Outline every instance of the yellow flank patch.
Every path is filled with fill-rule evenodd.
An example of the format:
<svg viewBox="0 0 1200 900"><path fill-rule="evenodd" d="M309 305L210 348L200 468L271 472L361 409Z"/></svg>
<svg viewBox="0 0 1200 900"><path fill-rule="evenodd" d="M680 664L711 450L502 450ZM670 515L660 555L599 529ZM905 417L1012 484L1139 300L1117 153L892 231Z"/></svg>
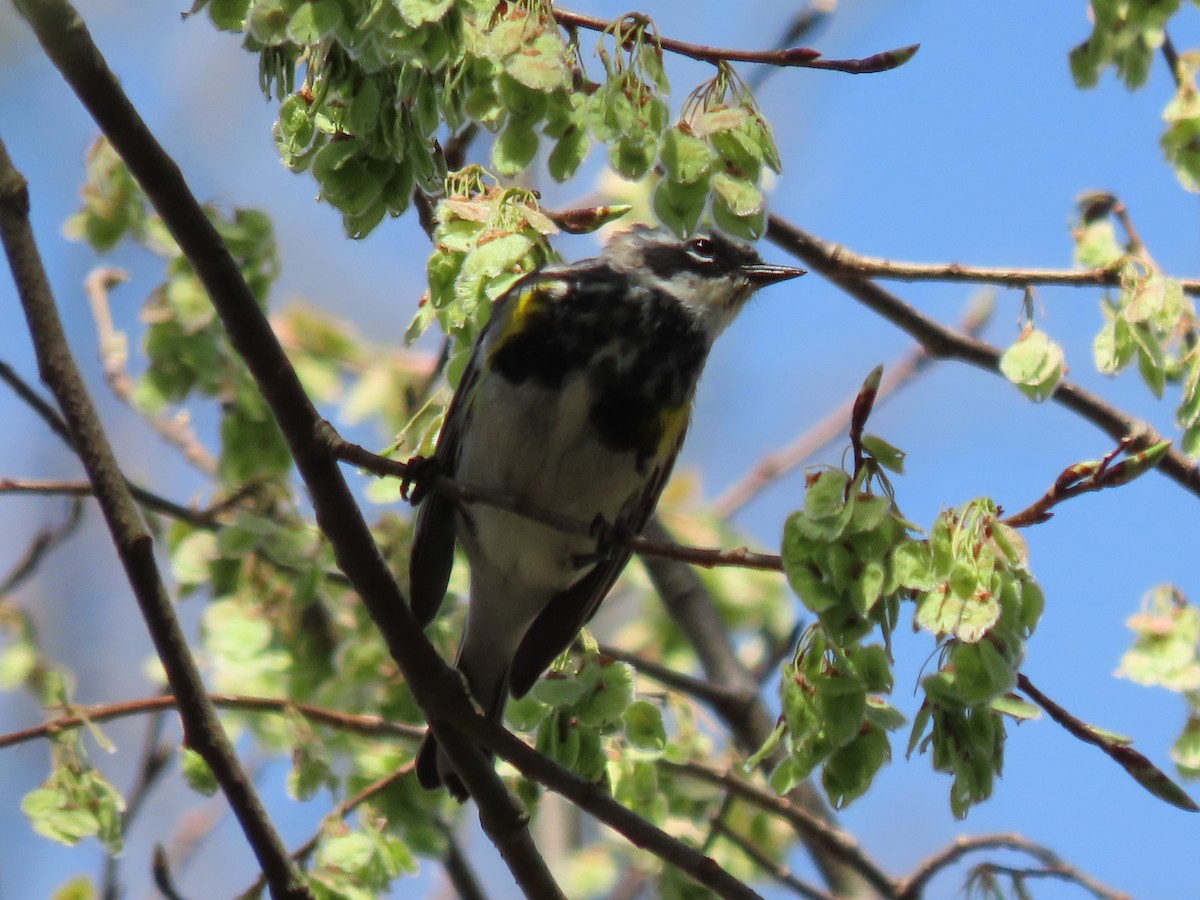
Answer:
<svg viewBox="0 0 1200 900"><path fill-rule="evenodd" d="M690 409L690 403L686 401L676 406L663 408L658 414L660 432L660 436L656 454L660 458L671 450L679 439L687 425Z"/></svg>

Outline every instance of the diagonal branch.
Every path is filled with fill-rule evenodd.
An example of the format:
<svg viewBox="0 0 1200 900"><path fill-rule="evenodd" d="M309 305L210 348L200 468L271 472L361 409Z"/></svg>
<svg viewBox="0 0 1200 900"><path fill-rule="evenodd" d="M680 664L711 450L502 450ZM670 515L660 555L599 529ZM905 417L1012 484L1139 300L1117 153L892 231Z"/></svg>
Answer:
<svg viewBox="0 0 1200 900"><path fill-rule="evenodd" d="M842 265L842 249L816 237L777 216L769 216L767 238L824 276L848 294L913 337L935 358L956 359L991 372L999 372L1000 349L981 340L960 333L925 316L868 278ZM1130 439L1133 449L1143 449L1164 440L1147 422L1128 414L1075 384L1065 380L1058 384L1051 399L1099 428L1116 441ZM1200 497L1200 465L1175 449L1170 449L1163 455L1158 469L1186 490Z"/></svg>
<svg viewBox="0 0 1200 900"><path fill-rule="evenodd" d="M818 450L840 437L848 428L856 398L850 397L783 449L763 456L739 481L732 485L713 502L713 513L721 518L730 518L769 486L815 455ZM896 361L885 366L883 377L876 396L876 405L905 386L926 370L934 360L923 347L917 346ZM976 337L990 320L992 305L990 296L981 301L971 303L958 326L967 335Z"/></svg>
<svg viewBox="0 0 1200 900"><path fill-rule="evenodd" d="M563 895L532 842L525 815L474 744L457 729L458 723L476 716L460 678L443 661L418 627L329 449L329 429L317 413L228 250L189 189L179 169L146 127L91 39L77 11L65 0L19 0L18 8L34 28L39 43L113 145L191 263L230 336L231 343L248 366L284 436L312 500L318 523L330 540L339 568L349 577L439 737L440 743L479 805L481 822L523 889L530 895L551 898ZM285 897L291 889L294 869L277 837L267 842L266 830L256 829L254 841L274 892ZM169 666L175 666L174 657L189 658L181 633L179 644L159 648ZM149 539L139 545L152 563ZM248 816L243 827L255 824Z"/></svg>
<svg viewBox="0 0 1200 900"><path fill-rule="evenodd" d="M287 854L207 697L202 680L154 560L153 544L72 356L28 221L29 197L26 181L13 166L5 146L0 142L0 232L33 342L42 378L56 398L107 523L118 554L172 688L181 699L181 715L187 741L207 763L221 787L277 898L305 898L311 896Z"/></svg>

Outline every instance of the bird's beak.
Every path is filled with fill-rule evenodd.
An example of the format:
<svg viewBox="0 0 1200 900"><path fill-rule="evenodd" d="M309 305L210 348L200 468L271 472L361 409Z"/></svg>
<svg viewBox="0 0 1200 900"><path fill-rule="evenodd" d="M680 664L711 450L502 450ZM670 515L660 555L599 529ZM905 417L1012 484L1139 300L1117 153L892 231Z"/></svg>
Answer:
<svg viewBox="0 0 1200 900"><path fill-rule="evenodd" d="M806 270L794 267L760 263L742 267L741 272L756 289L794 278L806 274Z"/></svg>

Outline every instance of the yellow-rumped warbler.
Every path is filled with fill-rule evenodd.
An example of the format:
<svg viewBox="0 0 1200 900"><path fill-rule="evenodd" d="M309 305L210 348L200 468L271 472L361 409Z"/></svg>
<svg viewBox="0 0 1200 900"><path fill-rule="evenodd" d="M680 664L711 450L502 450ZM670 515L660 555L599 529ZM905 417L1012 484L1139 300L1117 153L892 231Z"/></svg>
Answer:
<svg viewBox="0 0 1200 900"><path fill-rule="evenodd" d="M448 410L431 464L437 472L469 485L498 490L580 521L610 523L632 534L640 533L658 500L683 440L695 389L711 345L757 288L801 275L801 269L765 264L750 246L713 233L681 240L665 231L636 227L613 237L598 257L569 265L544 267L521 280L499 299L475 346ZM416 521L410 568L411 608L423 627L434 619L447 590L456 536L470 565L470 601L456 663L481 710L500 720L508 693L522 697L593 615L627 562L631 553L621 547L597 554L596 540L562 532L484 503L462 506L434 492L422 501ZM461 800L466 792L430 733L418 754L416 768L421 785L431 789L444 784Z"/></svg>

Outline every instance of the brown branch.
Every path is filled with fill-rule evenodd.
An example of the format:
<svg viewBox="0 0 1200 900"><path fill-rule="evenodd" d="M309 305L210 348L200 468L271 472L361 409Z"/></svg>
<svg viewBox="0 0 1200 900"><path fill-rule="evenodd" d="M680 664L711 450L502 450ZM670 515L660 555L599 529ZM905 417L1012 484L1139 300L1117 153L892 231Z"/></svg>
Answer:
<svg viewBox="0 0 1200 900"><path fill-rule="evenodd" d="M831 70L854 74L876 73L890 70L906 63L919 50L920 44L913 44L858 59L829 60L822 57L819 51L799 47L761 51L751 51L714 47L659 36L656 41L662 49L686 57L715 64L722 62L741 62L762 64L780 67L796 67ZM555 8L553 14L557 22L564 27L604 32L613 26L611 21Z"/></svg>
<svg viewBox="0 0 1200 900"><path fill-rule="evenodd" d="M0 361L0 380L4 381L24 403L34 411L60 440L75 452L75 445L66 423L56 409L48 403L5 362ZM213 527L215 512L200 511L180 505L133 483L126 481L134 498L142 506L200 527ZM82 486L86 482L60 482L62 491L31 489L25 492L15 486L19 483L6 478L11 492L46 493L60 493L70 496L81 496L92 493L90 486L85 490ZM25 485L37 485L34 481L24 480ZM55 482L43 482L48 485Z"/></svg>
<svg viewBox="0 0 1200 900"><path fill-rule="evenodd" d="M1025 693L1057 723L1078 740L1096 746L1122 768L1142 787L1165 802L1185 811L1200 812L1200 807L1177 785L1140 752L1133 750L1128 741L1100 730L1079 719L1050 699L1032 684L1028 677L1022 673L1017 676L1017 687Z"/></svg>
<svg viewBox="0 0 1200 900"><path fill-rule="evenodd" d="M479 805L481 823L522 888L529 894L550 898L563 896L531 839L524 814L475 745L461 734L457 724L476 715L460 678L443 661L417 625L330 451L329 428L319 417L237 265L187 185L182 174L142 121L91 39L79 15L66 0L21 0L19 8L31 23L42 47L117 151L194 268L229 335L232 346L244 360L284 436L314 506L317 522L329 539L339 568L349 577L434 728L441 745ZM289 889L293 867L282 847L271 846L269 881L281 894Z"/></svg>
<svg viewBox="0 0 1200 900"><path fill-rule="evenodd" d="M161 740L162 727L164 716L160 713L153 715L145 730L133 785L125 794L125 807L121 814L121 832L123 836L128 834L130 826L143 808L151 790L166 769L171 756L171 748ZM123 891L120 881L120 869L122 857L118 855L105 855L100 893L103 900L120 900Z"/></svg>
<svg viewBox="0 0 1200 900"><path fill-rule="evenodd" d="M716 833L728 840L738 849L772 878L799 896L816 900L834 900L833 896L799 879L785 866L772 859L748 839L739 834L721 818L713 820L713 827Z"/></svg>
<svg viewBox="0 0 1200 900"><path fill-rule="evenodd" d="M819 843L858 874L876 891L886 897L895 896L895 886L881 867L860 848L854 838L821 817L784 797L780 797L726 770L694 761L679 763L660 759L658 765L670 771L722 788L760 809L784 819L805 837Z"/></svg>
<svg viewBox="0 0 1200 900"><path fill-rule="evenodd" d="M987 850L1010 850L1027 854L1037 860L1044 868L1038 871L1074 882L1104 900L1130 900L1129 895L1111 890L1090 877L1065 863L1052 851L1018 834L993 834L970 837L961 836L922 862L914 873L901 881L897 890L897 900L920 900L932 879L942 870L971 853Z"/></svg>
<svg viewBox="0 0 1200 900"><path fill-rule="evenodd" d="M84 282L84 289L90 304L97 330L98 346L104 377L114 395L127 406L135 408L134 398L135 385L126 370L127 346L124 336L115 330L108 299L109 290L127 280L129 276L124 271L111 267L99 267L88 274ZM186 413L180 412L174 416L141 414L144 420L169 444L180 450L186 460L206 475L213 476L217 471L217 461L201 443L189 423Z"/></svg>
<svg viewBox="0 0 1200 900"><path fill-rule="evenodd" d="M1161 53L1177 89L1183 86L1183 71L1181 67L1178 52L1173 41L1168 33L1164 29L1161 47Z"/></svg>
<svg viewBox="0 0 1200 900"><path fill-rule="evenodd" d="M1002 519L1003 523L1014 528L1025 527L1047 521L1053 516L1052 508L1067 500L1080 495L1123 485L1137 477L1153 466L1165 448L1166 442L1135 453L1113 466L1113 460L1121 453L1128 449L1129 441L1121 442L1100 460L1074 464L1065 469L1043 495L1026 509Z"/></svg>
<svg viewBox="0 0 1200 900"><path fill-rule="evenodd" d="M416 742L425 734L423 727L394 722L378 716L345 713L327 708L286 699L224 694L212 694L209 699L216 708L246 712L264 712L282 714L297 712L313 722L362 736L400 738ZM59 733L84 726L87 722L100 723L132 716L143 715L179 708L179 703L174 696L167 694L114 703L72 707L76 711L31 727L0 735L0 749L40 738L49 738Z"/></svg>
<svg viewBox="0 0 1200 900"><path fill-rule="evenodd" d="M713 503L713 513L721 518L730 518L761 493L846 432L853 412L854 398L848 398L784 448L764 456L737 482L729 487ZM876 405L880 405L889 397L903 388L928 369L935 360L921 346L917 346L900 358L885 366L883 378L877 393ZM970 303L959 325L959 330L972 337L978 336L989 321L993 307L991 297Z"/></svg>
<svg viewBox="0 0 1200 900"><path fill-rule="evenodd" d="M979 267L953 263L926 264L896 261L858 254L843 246L825 243L825 251L840 270L859 277L910 282L941 282L989 284L1020 289L1034 286L1121 287L1121 272L1116 268L1100 268L1081 270L1042 268ZM1185 293L1200 297L1200 279L1177 279Z"/></svg>
<svg viewBox="0 0 1200 900"><path fill-rule="evenodd" d="M76 498L70 503L67 515L62 522L55 526L39 530L31 540L21 557L9 572L0 581L0 597L7 596L36 571L39 565L49 552L72 535L82 519L82 503ZM3 480L0 478L0 492L3 492Z"/></svg>
<svg viewBox="0 0 1200 900"><path fill-rule="evenodd" d="M4 146L0 142L0 232L37 357L41 376L56 398L107 523L119 557L173 691L182 698L181 711L187 742L204 758L229 803L277 898L304 898L312 896L292 864L207 697L202 679L158 570L152 542L71 353L29 223L29 195L26 181L14 167ZM72 18L66 10L40 5L18 7L42 28L52 31ZM39 34L48 53L70 52L63 42Z"/></svg>
<svg viewBox="0 0 1200 900"><path fill-rule="evenodd" d="M1000 350L987 343L960 333L925 316L874 282L842 264L839 248L807 233L777 216L769 216L767 238L831 281L848 294L916 339L931 357L959 360L991 372L999 373ZM1051 399L1098 427L1116 441L1130 439L1132 448L1142 449L1162 441L1162 437L1145 421L1133 417L1073 383L1064 379L1057 386ZM1163 456L1157 469L1187 490L1200 498L1200 465L1175 449L1170 449Z"/></svg>
<svg viewBox="0 0 1200 900"><path fill-rule="evenodd" d="M537 505L517 495L467 484L438 474L420 485L421 490L434 490L461 503L481 503L511 512L564 533L595 536L595 525ZM769 571L783 571L779 555L756 552L744 547L725 550L685 546L669 541L643 536L626 537L624 545L640 555L664 558L707 568L729 566ZM358 445L336 438L332 450L336 457L380 477L393 477L403 481L411 470L409 464L373 453Z"/></svg>
<svg viewBox="0 0 1200 900"><path fill-rule="evenodd" d="M296 863L300 864L307 860L317 848L324 831L324 823L345 818L352 811L400 779L409 775L413 765L409 763L388 773L362 788L352 797L341 802L323 818L323 823L311 836L291 852L291 857ZM259 896L265 885L263 877L260 875L253 884L236 896L240 898L253 898ZM423 729L418 730L423 734Z"/></svg>

